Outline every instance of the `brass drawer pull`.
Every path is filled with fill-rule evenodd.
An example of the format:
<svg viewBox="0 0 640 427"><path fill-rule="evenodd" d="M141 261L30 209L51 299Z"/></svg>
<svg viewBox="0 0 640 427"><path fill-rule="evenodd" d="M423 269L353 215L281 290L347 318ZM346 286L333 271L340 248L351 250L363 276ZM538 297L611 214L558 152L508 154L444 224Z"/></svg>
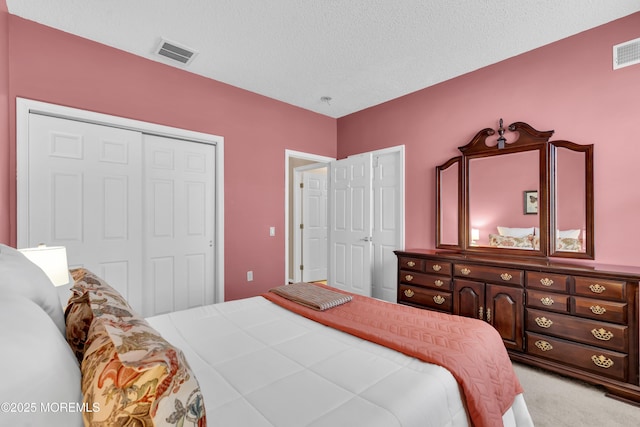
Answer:
<svg viewBox="0 0 640 427"><path fill-rule="evenodd" d="M417 264L416 263L412 261L408 261L407 264L408 267L413 267Z"/></svg>
<svg viewBox="0 0 640 427"><path fill-rule="evenodd" d="M549 351L553 349L552 345L549 342L541 340L539 340L535 342L536 347L543 351Z"/></svg>
<svg viewBox="0 0 640 427"><path fill-rule="evenodd" d="M541 327L544 328L549 328L553 325L553 321L546 318L547 317L541 317L543 318L536 317L535 320L536 324Z"/></svg>
<svg viewBox="0 0 640 427"><path fill-rule="evenodd" d="M606 289L605 287L599 284L593 284L589 286L589 289L594 293L599 294L603 293Z"/></svg>
<svg viewBox="0 0 640 427"><path fill-rule="evenodd" d="M446 300L445 298L439 295L437 295L433 297L433 301L437 304L439 305L443 304Z"/></svg>
<svg viewBox="0 0 640 427"><path fill-rule="evenodd" d="M595 329L591 330L592 335L597 339L603 341L607 341L611 340L614 336L614 334L613 333L602 328L598 329Z"/></svg>
<svg viewBox="0 0 640 427"><path fill-rule="evenodd" d="M414 291L410 289L406 289L405 291L404 289L404 295L409 298L413 297L415 295Z"/></svg>
<svg viewBox="0 0 640 427"><path fill-rule="evenodd" d="M540 299L541 303L546 306L550 306L554 304L554 300L552 298L548 297L545 297Z"/></svg>
<svg viewBox="0 0 640 427"><path fill-rule="evenodd" d="M443 286L444 282L443 281L438 279L439 280L435 280L434 284L439 287Z"/></svg>
<svg viewBox="0 0 640 427"><path fill-rule="evenodd" d="M487 322L491 322L491 310L489 307L486 311L487 315Z"/></svg>
<svg viewBox="0 0 640 427"><path fill-rule="evenodd" d="M592 361L596 366L607 369L614 365L614 362L610 359L602 355L598 356L594 355L591 358Z"/></svg>
<svg viewBox="0 0 640 427"><path fill-rule="evenodd" d="M540 283L544 286L549 287L555 282L553 280L545 277L545 278L540 279Z"/></svg>
<svg viewBox="0 0 640 427"><path fill-rule="evenodd" d="M461 274L465 275L469 275L471 272L471 270L467 268L463 268L460 270Z"/></svg>
<svg viewBox="0 0 640 427"><path fill-rule="evenodd" d="M513 276L508 273L503 273L499 276L505 281L509 281L511 280Z"/></svg>
<svg viewBox="0 0 640 427"><path fill-rule="evenodd" d="M442 266L437 264L434 264L432 267L433 270L437 272L441 270L442 268Z"/></svg>
<svg viewBox="0 0 640 427"><path fill-rule="evenodd" d="M480 306L479 311L478 317L481 321L483 318L483 308L484 307Z"/></svg>
<svg viewBox="0 0 640 427"><path fill-rule="evenodd" d="M594 306L591 306L590 309L592 312L593 313L597 315L601 315L606 313L606 309L603 307L601 307L598 305Z"/></svg>
<svg viewBox="0 0 640 427"><path fill-rule="evenodd" d="M405 275L405 280L410 282L411 281L412 281L414 277L411 275Z"/></svg>

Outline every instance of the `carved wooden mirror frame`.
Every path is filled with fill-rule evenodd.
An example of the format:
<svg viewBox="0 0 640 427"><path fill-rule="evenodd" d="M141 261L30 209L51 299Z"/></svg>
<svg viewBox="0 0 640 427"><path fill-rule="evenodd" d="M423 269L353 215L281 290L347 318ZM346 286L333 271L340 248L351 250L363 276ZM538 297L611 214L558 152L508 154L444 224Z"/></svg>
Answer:
<svg viewBox="0 0 640 427"><path fill-rule="evenodd" d="M449 160L436 168L436 248L461 251L466 253L517 256L537 258L556 257L594 259L593 145L582 145L567 141L549 141L554 131L539 131L524 122L515 122L508 126L509 136L515 137L515 141L507 142L501 118L497 141L493 140L494 144L488 144L486 140L497 133L490 128L481 129L466 145L458 148L462 154ZM487 158L496 161L516 158L530 152L538 152L537 201L537 214L538 222L532 237L528 236L532 247L523 249L516 247L477 245L472 239L470 203L473 185L470 181L470 170L474 161ZM558 215L569 192L566 188L573 181L579 182L571 194L577 201L571 201L573 210L578 210L579 222L570 230L563 230L566 215ZM566 178L569 160L563 158L569 158L577 167L570 180ZM491 243L503 237L490 236ZM523 188L524 197L530 192ZM524 214L528 214L525 200ZM509 180L509 175L500 179ZM566 237L570 231L571 239ZM452 194L455 188L458 194Z"/></svg>

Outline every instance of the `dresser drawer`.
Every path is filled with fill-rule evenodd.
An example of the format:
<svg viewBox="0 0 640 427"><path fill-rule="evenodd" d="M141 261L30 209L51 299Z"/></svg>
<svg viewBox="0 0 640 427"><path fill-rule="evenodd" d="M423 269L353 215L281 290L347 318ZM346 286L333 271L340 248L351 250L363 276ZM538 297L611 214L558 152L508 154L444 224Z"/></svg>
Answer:
<svg viewBox="0 0 640 427"><path fill-rule="evenodd" d="M543 289L551 291L568 293L568 280L569 276L558 274L553 274L542 272L526 272L526 285L528 288Z"/></svg>
<svg viewBox="0 0 640 427"><path fill-rule="evenodd" d="M605 299L624 300L626 296L626 282L622 281L608 280L603 280L595 278L582 277L576 276L575 279L575 293L576 295L600 298Z"/></svg>
<svg viewBox="0 0 640 427"><path fill-rule="evenodd" d="M398 261L400 269L406 270L419 271L424 271L425 260L424 259L404 257L399 257Z"/></svg>
<svg viewBox="0 0 640 427"><path fill-rule="evenodd" d="M624 381L627 379L627 374L628 358L627 354L612 351L590 346L570 342L563 340L528 332L527 335L527 352L530 354L553 360L583 369L587 371L619 380Z"/></svg>
<svg viewBox="0 0 640 427"><path fill-rule="evenodd" d="M402 284L399 286L398 297L398 302L407 303L413 305L417 305L442 311L451 312L452 308L452 296L451 292L442 292L435 290L421 287Z"/></svg>
<svg viewBox="0 0 640 427"><path fill-rule="evenodd" d="M628 353L628 327L624 326L573 317L565 315L532 309L527 309L526 331L546 334L616 351L624 353Z"/></svg>
<svg viewBox="0 0 640 427"><path fill-rule="evenodd" d="M526 302L528 307L542 308L542 309L569 313L570 307L569 302L570 298L568 295L556 294L549 292L527 290L526 294L527 294Z"/></svg>
<svg viewBox="0 0 640 427"><path fill-rule="evenodd" d="M455 264L454 269L454 273L456 276L490 281L496 283L507 283L521 285L523 284L524 271L520 270L489 266L484 266L461 264Z"/></svg>
<svg viewBox="0 0 640 427"><path fill-rule="evenodd" d="M571 312L573 314L598 320L614 322L624 324L628 323L627 312L628 312L626 303L615 302L595 299L591 298L575 297L571 297Z"/></svg>
<svg viewBox="0 0 640 427"><path fill-rule="evenodd" d="M439 289L450 290L452 289L450 277L426 274L401 270L400 273L400 279L401 283L424 286Z"/></svg>
<svg viewBox="0 0 640 427"><path fill-rule="evenodd" d="M437 261L431 260L425 260L425 272L450 276L452 271L452 264L448 262Z"/></svg>

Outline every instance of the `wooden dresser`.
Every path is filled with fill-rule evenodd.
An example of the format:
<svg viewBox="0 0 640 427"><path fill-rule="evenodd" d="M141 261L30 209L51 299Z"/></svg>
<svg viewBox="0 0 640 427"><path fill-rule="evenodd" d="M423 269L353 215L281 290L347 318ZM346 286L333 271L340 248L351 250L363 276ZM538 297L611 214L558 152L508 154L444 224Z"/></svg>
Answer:
<svg viewBox="0 0 640 427"><path fill-rule="evenodd" d="M489 323L499 332L512 359L606 387L610 396L640 404L639 317L639 294L640 268L630 268L578 263L467 255L444 251L426 250L395 251L398 258L398 303L480 319Z"/></svg>

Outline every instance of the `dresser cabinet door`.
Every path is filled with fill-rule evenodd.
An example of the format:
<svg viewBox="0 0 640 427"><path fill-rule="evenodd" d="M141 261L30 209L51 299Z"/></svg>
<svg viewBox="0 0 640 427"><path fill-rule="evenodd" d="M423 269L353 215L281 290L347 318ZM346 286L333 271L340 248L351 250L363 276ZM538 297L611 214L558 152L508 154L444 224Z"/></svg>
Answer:
<svg viewBox="0 0 640 427"><path fill-rule="evenodd" d="M524 310L523 303L523 290L519 288L491 284L487 284L485 297L486 305L486 311L485 318L499 333L508 349L523 350L524 346L523 333L523 314Z"/></svg>
<svg viewBox="0 0 640 427"><path fill-rule="evenodd" d="M454 282L454 299L453 310L454 314L466 317L478 318L479 319L484 320L484 310L485 288L485 283L472 281L455 279Z"/></svg>
<svg viewBox="0 0 640 427"><path fill-rule="evenodd" d="M455 279L454 284L454 297L453 312L458 315L481 319L491 324L499 333L507 348L521 351L524 347L523 330L523 290L519 288L466 280Z"/></svg>

